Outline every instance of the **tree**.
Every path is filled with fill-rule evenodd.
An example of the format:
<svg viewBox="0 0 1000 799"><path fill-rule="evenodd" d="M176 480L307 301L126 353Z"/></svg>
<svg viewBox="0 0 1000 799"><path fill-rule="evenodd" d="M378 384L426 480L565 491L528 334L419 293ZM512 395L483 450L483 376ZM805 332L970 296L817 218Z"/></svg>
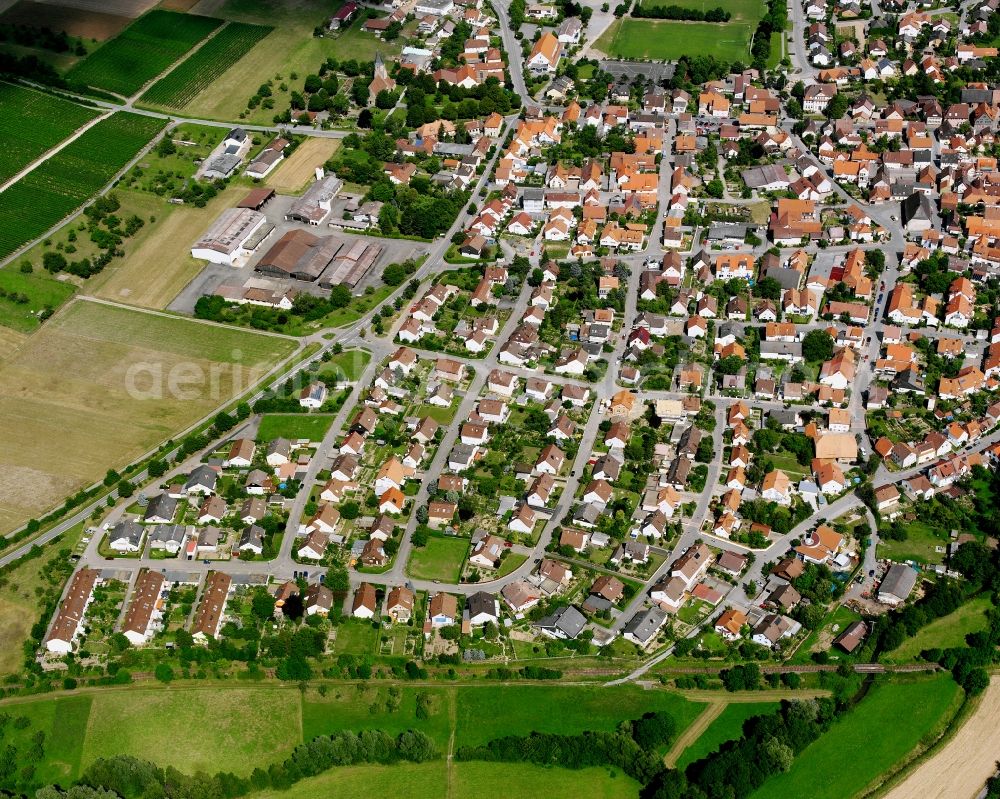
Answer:
<svg viewBox="0 0 1000 799"><path fill-rule="evenodd" d="M755 295L764 299L768 299L776 301L780 299L781 291L781 284L775 278L769 277L765 277L757 283L754 289Z"/></svg>
<svg viewBox="0 0 1000 799"><path fill-rule="evenodd" d="M265 621L273 617L275 606L275 598L265 591L258 591L253 597L251 605L254 616L262 621Z"/></svg>
<svg viewBox="0 0 1000 799"><path fill-rule="evenodd" d="M174 678L174 673L173 669L169 664L163 663L158 663L154 672L156 679L164 683L170 683Z"/></svg>
<svg viewBox="0 0 1000 799"><path fill-rule="evenodd" d="M814 363L822 362L830 359L833 353L833 339L826 331L817 329L807 333L802 342L802 350L803 356L807 362Z"/></svg>

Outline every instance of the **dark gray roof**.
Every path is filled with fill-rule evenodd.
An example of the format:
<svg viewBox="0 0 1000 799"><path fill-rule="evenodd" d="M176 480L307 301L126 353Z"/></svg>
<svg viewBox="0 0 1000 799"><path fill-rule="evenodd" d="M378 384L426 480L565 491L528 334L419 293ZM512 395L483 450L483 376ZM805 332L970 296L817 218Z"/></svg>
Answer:
<svg viewBox="0 0 1000 799"><path fill-rule="evenodd" d="M666 621L667 613L655 607L639 612L631 619L625 627L623 632L628 634L645 644L653 637Z"/></svg>
<svg viewBox="0 0 1000 799"><path fill-rule="evenodd" d="M916 585L917 572L909 566L904 564L893 564L887 572L878 590L879 595L889 595L905 601Z"/></svg>
<svg viewBox="0 0 1000 799"><path fill-rule="evenodd" d="M537 625L543 629L551 629L571 639L576 638L584 628L586 624L586 617L573 606L566 606L558 609L551 615L540 620Z"/></svg>

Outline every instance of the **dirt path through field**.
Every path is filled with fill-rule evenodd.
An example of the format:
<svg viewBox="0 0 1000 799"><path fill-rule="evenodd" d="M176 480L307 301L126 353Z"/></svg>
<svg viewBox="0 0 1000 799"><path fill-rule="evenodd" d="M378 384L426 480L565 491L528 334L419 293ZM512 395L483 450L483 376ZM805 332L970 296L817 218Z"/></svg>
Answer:
<svg viewBox="0 0 1000 799"><path fill-rule="evenodd" d="M974 714L943 747L908 775L905 780L890 791L882 799L971 799L977 795L994 771L1000 750L1000 735L996 721L1000 713L1000 676L994 676Z"/></svg>
<svg viewBox="0 0 1000 799"><path fill-rule="evenodd" d="M725 702L717 701L709 704L705 709L684 732L677 740L674 745L664 758L665 764L669 767L673 768L687 747L694 743L722 713L726 706Z"/></svg>

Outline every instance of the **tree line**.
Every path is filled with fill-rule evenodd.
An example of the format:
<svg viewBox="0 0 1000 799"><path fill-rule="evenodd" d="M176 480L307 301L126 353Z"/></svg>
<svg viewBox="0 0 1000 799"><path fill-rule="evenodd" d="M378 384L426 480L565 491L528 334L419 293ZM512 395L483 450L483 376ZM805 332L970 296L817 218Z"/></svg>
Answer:
<svg viewBox="0 0 1000 799"><path fill-rule="evenodd" d="M208 799L233 799L264 790L286 790L301 780L318 775L334 767L364 764L390 765L401 762L422 763L440 756L433 741L421 731L408 730L394 736L380 730L340 731L327 736L319 736L295 748L287 758L266 768L257 767L248 778L227 772L187 775L170 766L162 768L149 761L123 755L98 759L88 766L76 786L64 791L54 785L41 789L36 795L38 799Z"/></svg>
<svg viewBox="0 0 1000 799"><path fill-rule="evenodd" d="M638 18L642 18L720 23L729 22L732 14L721 7L716 7L705 10L689 8L676 5L663 6L659 5L647 7L640 5L632 9L631 16Z"/></svg>

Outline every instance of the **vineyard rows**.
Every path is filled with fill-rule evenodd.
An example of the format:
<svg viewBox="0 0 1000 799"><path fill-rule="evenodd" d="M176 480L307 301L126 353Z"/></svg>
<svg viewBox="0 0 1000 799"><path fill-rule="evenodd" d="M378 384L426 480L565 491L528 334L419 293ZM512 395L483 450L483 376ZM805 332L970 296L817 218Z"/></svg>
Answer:
<svg viewBox="0 0 1000 799"><path fill-rule="evenodd" d="M96 124L68 145L0 194L0 258L5 257L26 243L39 236L80 207L107 185L112 179L166 124L166 120L122 112L118 112Z"/></svg>
<svg viewBox="0 0 1000 799"><path fill-rule="evenodd" d="M190 57L186 59L149 89L142 97L143 102L179 109L187 105L203 90L250 51L255 45L272 31L271 27L235 22L231 22Z"/></svg>
<svg viewBox="0 0 1000 799"><path fill-rule="evenodd" d="M0 83L0 108L5 109L0 115L0 140L5 143L0 152L0 183L7 180L98 115L97 111L45 93L9 84Z"/></svg>
<svg viewBox="0 0 1000 799"><path fill-rule="evenodd" d="M95 51L68 72L65 78L72 83L106 90L130 97L150 80L168 68L220 25L223 20L207 17L157 10L153 10L136 21L115 38Z"/></svg>

